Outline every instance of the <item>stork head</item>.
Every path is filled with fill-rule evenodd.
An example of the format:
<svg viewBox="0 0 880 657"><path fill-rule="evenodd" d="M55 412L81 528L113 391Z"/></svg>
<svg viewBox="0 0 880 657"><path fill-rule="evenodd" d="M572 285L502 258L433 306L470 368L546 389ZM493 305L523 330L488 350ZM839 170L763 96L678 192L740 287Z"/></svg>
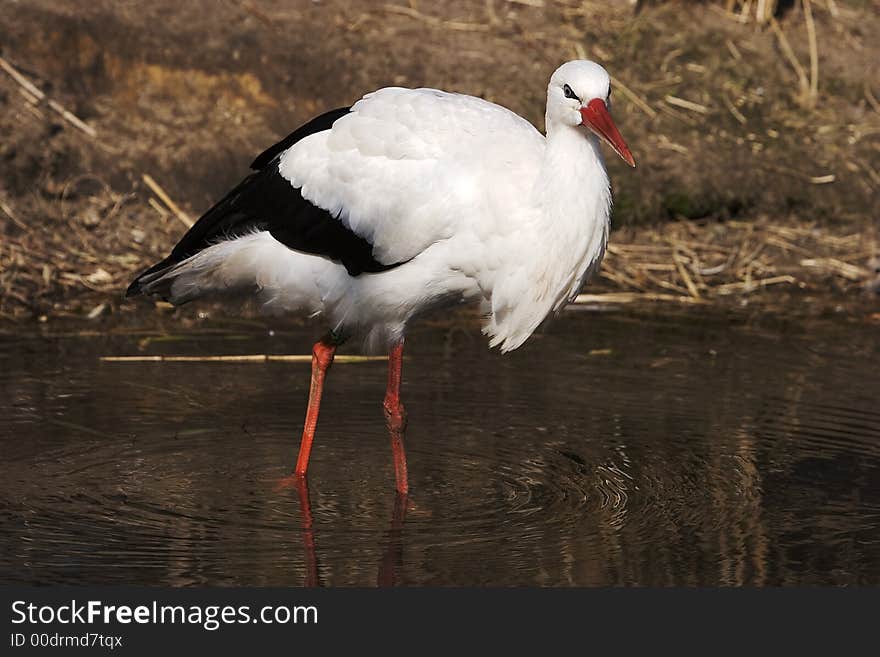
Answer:
<svg viewBox="0 0 880 657"><path fill-rule="evenodd" d="M561 124L571 126L580 126L596 135L605 142L630 166L635 167L635 160L610 116L611 98L611 82L610 77L603 67L591 61L583 60L576 60L565 63L553 73L548 87L547 118L548 129L551 124Z"/></svg>

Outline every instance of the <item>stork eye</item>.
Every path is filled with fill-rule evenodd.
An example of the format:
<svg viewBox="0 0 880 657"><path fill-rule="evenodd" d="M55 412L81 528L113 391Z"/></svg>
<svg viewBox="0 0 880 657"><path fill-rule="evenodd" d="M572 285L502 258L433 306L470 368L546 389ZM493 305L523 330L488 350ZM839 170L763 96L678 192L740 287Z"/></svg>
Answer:
<svg viewBox="0 0 880 657"><path fill-rule="evenodd" d="M580 98L576 95L568 84L565 84L563 88L564 93L565 97L570 99L574 99L580 102Z"/></svg>

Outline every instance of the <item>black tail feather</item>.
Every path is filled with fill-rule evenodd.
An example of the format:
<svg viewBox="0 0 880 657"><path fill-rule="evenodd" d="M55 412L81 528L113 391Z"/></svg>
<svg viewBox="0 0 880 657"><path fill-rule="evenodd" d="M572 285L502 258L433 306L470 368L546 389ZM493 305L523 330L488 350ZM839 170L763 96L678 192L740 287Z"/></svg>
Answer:
<svg viewBox="0 0 880 657"><path fill-rule="evenodd" d="M144 294L143 284L146 277L177 264L221 239L226 239L254 229L267 229L270 217L264 215L278 208L266 207L267 195L266 184L273 176L265 169L288 148L308 135L331 128L335 121L349 112L349 107L332 110L317 117L301 127L259 155L250 166L256 172L251 174L209 210L191 227L166 258L138 275L128 287L125 293L126 298ZM274 170L277 176L277 165Z"/></svg>
<svg viewBox="0 0 880 657"><path fill-rule="evenodd" d="M124 297L127 298L138 296L144 293L143 284L149 279L154 278L153 275L161 272L176 264L173 256L170 256L137 275L127 288Z"/></svg>
<svg viewBox="0 0 880 657"><path fill-rule="evenodd" d="M317 117L257 157L252 166L255 170L208 211L193 225L165 259L138 275L126 290L126 298L145 293L160 297L163 287L170 288L171 280L164 284L153 285L152 281L161 278L161 273L216 243L256 231L268 231L277 240L293 250L321 256L342 264L353 277L365 272L376 273L398 266L403 263L380 264L372 255L373 245L344 225L336 216L306 200L298 189L279 172L278 162L283 152L308 135L330 129L335 121L349 112L349 108L340 108Z"/></svg>

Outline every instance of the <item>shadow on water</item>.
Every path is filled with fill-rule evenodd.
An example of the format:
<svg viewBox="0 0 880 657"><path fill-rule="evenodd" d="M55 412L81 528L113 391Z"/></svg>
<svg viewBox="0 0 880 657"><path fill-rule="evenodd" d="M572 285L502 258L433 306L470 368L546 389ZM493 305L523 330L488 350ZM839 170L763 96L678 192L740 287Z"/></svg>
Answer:
<svg viewBox="0 0 880 657"><path fill-rule="evenodd" d="M759 328L710 317L655 318L570 312L510 356L489 352L475 330L424 325L411 334L404 368L411 492L407 500L395 496L389 443L381 408L386 366L380 362L340 364L330 372L306 488L276 486L295 459L308 385L307 363L101 363L101 354L309 353L312 331L290 327L202 330L188 334L146 337L111 331L101 336L0 337L0 577L4 583L117 583L187 585L707 585L880 584L880 421L876 331L867 325L830 323Z"/></svg>

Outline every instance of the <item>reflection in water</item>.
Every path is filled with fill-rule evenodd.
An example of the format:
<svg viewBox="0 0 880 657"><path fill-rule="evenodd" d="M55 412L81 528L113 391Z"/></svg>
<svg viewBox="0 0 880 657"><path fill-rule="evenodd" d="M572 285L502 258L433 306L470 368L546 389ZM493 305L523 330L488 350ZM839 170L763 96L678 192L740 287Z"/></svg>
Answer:
<svg viewBox="0 0 880 657"><path fill-rule="evenodd" d="M281 490L290 489L295 490L299 501L303 536L303 549L306 575L304 583L305 588L322 586L319 572L318 557L308 484L306 478L294 475L288 475L280 480L279 485L275 487ZM406 511L407 495L395 491L392 519L386 548L378 570L377 586L390 587L398 584L403 547L402 542L402 534Z"/></svg>
<svg viewBox="0 0 880 657"><path fill-rule="evenodd" d="M339 364L327 388L307 487L275 488L293 465L307 391L306 365L211 363L99 364L99 354L154 353L307 353L312 333L279 325L273 338L266 331L225 329L147 341L119 334L98 337L0 338L0 582L261 585L752 585L880 584L880 413L877 409L876 333L867 326L823 324L764 328L731 325L722 318L651 319L568 313L522 349L504 357L488 351L472 329L425 326L412 334L403 395L409 411L408 450L411 490L408 500L395 496L381 407L385 363Z"/></svg>
<svg viewBox="0 0 880 657"><path fill-rule="evenodd" d="M407 506L408 496L395 491L392 518L386 545L377 578L377 586L390 587L399 584L403 557L403 530Z"/></svg>
<svg viewBox="0 0 880 657"><path fill-rule="evenodd" d="M301 521L303 533L303 549L306 574L304 586L309 587L316 587L321 585L319 576L317 552L314 534L314 524L307 482L304 477L293 476L292 484L297 493L300 504ZM286 484L291 480L290 475L282 481Z"/></svg>

